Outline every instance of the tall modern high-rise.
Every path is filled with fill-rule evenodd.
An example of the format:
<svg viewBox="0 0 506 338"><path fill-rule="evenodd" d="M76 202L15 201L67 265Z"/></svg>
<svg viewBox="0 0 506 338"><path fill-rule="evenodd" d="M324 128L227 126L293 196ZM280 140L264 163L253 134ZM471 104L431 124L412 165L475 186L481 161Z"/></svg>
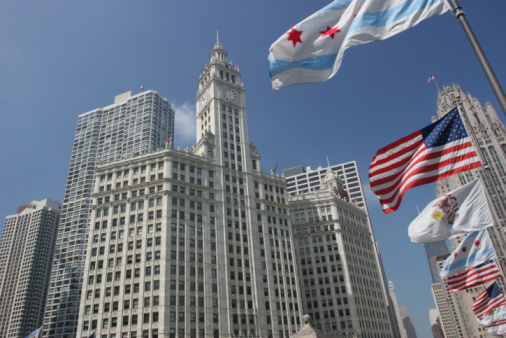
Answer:
<svg viewBox="0 0 506 338"><path fill-rule="evenodd" d="M392 301L392 307L394 308L394 312L396 317L398 328L400 335L401 338L407 338L407 333L405 329L399 305L398 304L397 298L393 282L390 281L388 286L390 297Z"/></svg>
<svg viewBox="0 0 506 338"><path fill-rule="evenodd" d="M408 338L417 338L416 332L413 321L412 317L408 314L407 309L406 307L400 307L399 309L403 322L404 327L406 331L407 335Z"/></svg>
<svg viewBox="0 0 506 338"><path fill-rule="evenodd" d="M174 133L174 112L169 102L155 91L151 90L134 95L131 91L117 96L112 105L90 111L79 116L76 131L65 192L61 220L58 233L43 328L43 335L53 337L74 337L76 333L86 249L86 240L89 229L89 225L95 169L99 162L108 161L163 147L164 141Z"/></svg>
<svg viewBox="0 0 506 338"><path fill-rule="evenodd" d="M317 167L317 169L305 168L300 166L289 169L283 170L283 174L287 181L287 187L289 195L301 194L321 189L322 187L321 183L327 174L328 168ZM344 188L348 193L350 201L358 207L362 209L367 213L368 212L356 162L352 161L344 163L330 166L331 170L337 175L342 182Z"/></svg>
<svg viewBox="0 0 506 338"><path fill-rule="evenodd" d="M490 236L499 257L498 262L502 271L506 271L505 257L506 247L506 191L506 128L489 102L482 106L478 99L464 93L458 85L443 87L438 96L438 119L454 108L458 107L469 134L483 163L482 167L454 175L440 181L436 182L436 195L441 196L479 177L484 182L490 208L497 222L489 231ZM453 294L448 293L445 280L441 283L433 284L433 294L441 316L441 323L447 336L451 330L459 337L486 336L486 330L476 324L476 319L469 306L484 289L484 285ZM458 245L460 238L454 238L452 242L452 249ZM440 265L444 259L444 254L439 261ZM504 285L504 277L499 281Z"/></svg>
<svg viewBox="0 0 506 338"><path fill-rule="evenodd" d="M439 256L448 255L449 251L445 241L438 241L436 242L430 242L424 243L424 245L429 266L433 283L441 282L441 278L439 275L439 269L437 261Z"/></svg>
<svg viewBox="0 0 506 338"><path fill-rule="evenodd" d="M51 267L61 210L61 204L57 201L46 199L41 201L32 201L29 205L19 206L17 214L8 216L7 215L0 245L0 337L24 337L41 326L43 320L47 294L51 271Z"/></svg>
<svg viewBox="0 0 506 338"><path fill-rule="evenodd" d="M439 314L437 308L430 308L429 311L429 323L430 323L433 335L434 338L444 338L443 330L442 330L440 322L441 322Z"/></svg>
<svg viewBox="0 0 506 338"><path fill-rule="evenodd" d="M346 335L359 334L367 338L374 333L387 337L398 337L389 296L386 290L386 284L379 251L372 230L358 170L355 161L314 170L297 167L282 171L287 183L293 230L304 311L312 317L315 328L334 335Z"/></svg>
<svg viewBox="0 0 506 338"><path fill-rule="evenodd" d="M261 337L287 337L301 325L300 294L287 199L285 179L262 172L259 154L254 145L249 143L244 88L239 69L227 60L227 53L217 41L200 78L197 96L197 145L185 150L164 149L103 164L97 169L93 200L93 210L89 237L77 337L87 337L94 332L96 337L227 337L238 336Z"/></svg>
<svg viewBox="0 0 506 338"><path fill-rule="evenodd" d="M442 282L432 284L432 291L436 306L439 313L440 325L445 337L459 337L463 338L480 337L490 337L483 326L478 327L476 317L469 306L485 288L482 284L479 286L455 293L450 292L446 281L444 278ZM438 264L441 270L446 258L445 256L441 256L438 260Z"/></svg>
<svg viewBox="0 0 506 338"><path fill-rule="evenodd" d="M427 258L432 279L432 283L437 285L432 287L433 295L443 295L441 292L442 282L443 282L439 274L440 269L439 264L440 259L445 258L449 255L449 251L447 246L446 241L438 241L436 242L430 242L424 243L425 250ZM441 320L438 316L431 324L432 332L442 332L443 330L441 326ZM442 308L448 305L447 303L440 300L439 303L438 308L440 308L443 313L449 313L450 311L448 308L444 309ZM431 317L438 313L437 308L432 310Z"/></svg>

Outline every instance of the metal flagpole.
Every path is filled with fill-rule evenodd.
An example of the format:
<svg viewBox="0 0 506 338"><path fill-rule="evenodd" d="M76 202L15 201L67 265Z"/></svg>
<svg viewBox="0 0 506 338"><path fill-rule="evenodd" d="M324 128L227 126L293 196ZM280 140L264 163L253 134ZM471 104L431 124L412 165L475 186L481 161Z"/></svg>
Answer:
<svg viewBox="0 0 506 338"><path fill-rule="evenodd" d="M503 112L506 117L506 96L502 88L489 63L470 26L465 17L465 13L460 6L456 0L449 0L452 4L455 17L460 21L467 36L473 48L484 71L498 100Z"/></svg>
<svg viewBox="0 0 506 338"><path fill-rule="evenodd" d="M431 76L429 78L428 83L432 82L433 81L434 81L436 86L437 86L438 93L439 95L440 90L438 84L434 75L432 73Z"/></svg>
<svg viewBox="0 0 506 338"><path fill-rule="evenodd" d="M438 85L437 81L434 76L434 81L437 87L438 93L439 95L440 89Z"/></svg>

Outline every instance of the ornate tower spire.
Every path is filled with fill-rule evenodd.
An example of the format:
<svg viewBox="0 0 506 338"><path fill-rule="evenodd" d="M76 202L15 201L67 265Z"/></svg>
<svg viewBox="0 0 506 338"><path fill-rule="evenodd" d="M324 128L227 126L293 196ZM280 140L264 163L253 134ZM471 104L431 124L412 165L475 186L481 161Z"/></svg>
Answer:
<svg viewBox="0 0 506 338"><path fill-rule="evenodd" d="M228 54L227 53L219 42L219 34L217 29L217 41L214 46L214 49L211 51L210 56L211 64L215 63L216 62L227 62L227 58Z"/></svg>
<svg viewBox="0 0 506 338"><path fill-rule="evenodd" d="M237 168L245 169L243 158L246 158L245 151L249 150L249 144L247 134L246 108L244 98L244 86L241 81L241 74L239 68L226 59L228 55L219 40L219 34L217 30L215 44L210 53L210 63L205 65L202 73L199 78L199 90L197 94L197 145L195 149L197 154L212 155L218 163L222 161L232 169ZM237 154L237 149L245 149L242 154ZM233 152L230 150L234 142ZM228 147L227 151L221 148ZM224 145L221 138L225 139Z"/></svg>

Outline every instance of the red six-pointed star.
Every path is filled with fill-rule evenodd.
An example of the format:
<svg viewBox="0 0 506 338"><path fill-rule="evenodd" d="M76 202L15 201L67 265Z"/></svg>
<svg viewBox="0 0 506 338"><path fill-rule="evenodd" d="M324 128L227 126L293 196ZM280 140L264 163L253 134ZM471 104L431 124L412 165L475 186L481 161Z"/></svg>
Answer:
<svg viewBox="0 0 506 338"><path fill-rule="evenodd" d="M465 253L467 250L466 246L465 248L464 246L462 249L462 253L463 251Z"/></svg>
<svg viewBox="0 0 506 338"><path fill-rule="evenodd" d="M327 25L327 29L323 31L320 31L320 32L322 35L322 37L329 36L333 39L335 33L341 32L339 28L338 27L332 28L328 26Z"/></svg>
<svg viewBox="0 0 506 338"><path fill-rule="evenodd" d="M454 257L458 257L456 256L458 255L456 251L454 254Z"/></svg>
<svg viewBox="0 0 506 338"><path fill-rule="evenodd" d="M477 239L474 243L475 246L479 246L480 244L480 243Z"/></svg>
<svg viewBox="0 0 506 338"><path fill-rule="evenodd" d="M304 31L299 31L294 28L292 28L291 31L287 32L286 34L290 35L289 36L288 40L293 42L293 46L295 47L297 42L303 43L300 37L303 32Z"/></svg>

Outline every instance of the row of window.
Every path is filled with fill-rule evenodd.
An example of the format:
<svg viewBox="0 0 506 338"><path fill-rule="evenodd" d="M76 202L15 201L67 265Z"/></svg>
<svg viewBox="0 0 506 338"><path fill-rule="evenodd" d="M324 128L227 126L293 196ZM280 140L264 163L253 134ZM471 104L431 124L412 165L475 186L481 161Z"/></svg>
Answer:
<svg viewBox="0 0 506 338"><path fill-rule="evenodd" d="M110 234L110 240L122 239L125 238L125 230L120 230L118 231L112 231ZM149 224L146 226L147 230L147 234L152 234L153 231L160 232L161 230L161 223L156 223L155 225ZM107 233L102 233L100 234L94 234L92 243L105 242ZM143 226L140 226L136 228L130 228L128 232L128 236L134 236L136 232L138 236L143 233ZM97 223L100 225L98 221L95 225L95 230L98 230ZM104 220L101 224L104 225Z"/></svg>
<svg viewBox="0 0 506 338"><path fill-rule="evenodd" d="M138 167L134 167L132 170L133 175L137 175L140 173L146 173L147 166L145 165ZM109 173L107 174L103 174L99 176L99 182L104 182L105 180L109 181L113 179L113 173ZM130 169L126 169L122 171L117 171L116 174L115 178L117 179L123 176L126 177L130 174ZM163 169L164 165L164 162L157 162L159 163L154 163L150 165L150 170Z"/></svg>
<svg viewBox="0 0 506 338"><path fill-rule="evenodd" d="M141 291L141 287L140 283L136 283L132 284L127 284L123 285L124 291L122 296L133 294L137 294ZM151 291L156 291L160 289L160 280L148 281L150 280L144 282L144 286L143 289L145 294ZM112 287L106 287L105 290L104 297L108 298L111 297L118 296L121 294L120 290L120 286L116 286ZM101 294L101 289L91 289L87 290L86 299L89 300L95 299L99 299ZM111 310L109 301L108 303L106 298L102 309L105 314ZM118 311L118 301L112 301L112 311ZM139 307L138 300L137 298L134 298L132 302L134 309ZM123 306L123 310L129 309L129 301L124 301ZM158 305L158 296L155 296L155 303L152 305ZM144 307L146 307L146 305L149 300L145 300ZM88 285L88 288L93 287L93 285Z"/></svg>
<svg viewBox="0 0 506 338"><path fill-rule="evenodd" d="M146 241L146 247L152 247L154 241L155 246L160 246L161 244L161 237L160 237L153 238L147 238ZM90 270L94 270L95 268L100 269L104 268L103 260L100 260L96 261L91 261L90 264L89 268ZM117 253L123 252L123 243L120 243L116 245L111 245L109 249L110 253L119 252ZM136 244L136 249L138 249L142 248L142 241L137 241L138 244ZM117 257L116 260L117 260L116 265L121 265L122 257ZM130 248L130 244L128 250L134 250L133 249L133 244L131 249ZM211 242L211 248L214 247L212 246L213 242ZM132 243L134 242L129 242Z"/></svg>
<svg viewBox="0 0 506 338"><path fill-rule="evenodd" d="M152 313L144 313L141 317L142 319L142 323L140 322L137 314L126 315L121 318L116 317L106 318L102 318L102 329L115 328L122 324L123 326L134 325L146 324L151 323L158 323L159 319L159 315L157 311ZM83 322L83 331L94 330L96 329L98 324L97 320L91 320L91 327L88 319ZM117 321L120 319L122 320L121 324ZM157 335L157 332L152 332Z"/></svg>

